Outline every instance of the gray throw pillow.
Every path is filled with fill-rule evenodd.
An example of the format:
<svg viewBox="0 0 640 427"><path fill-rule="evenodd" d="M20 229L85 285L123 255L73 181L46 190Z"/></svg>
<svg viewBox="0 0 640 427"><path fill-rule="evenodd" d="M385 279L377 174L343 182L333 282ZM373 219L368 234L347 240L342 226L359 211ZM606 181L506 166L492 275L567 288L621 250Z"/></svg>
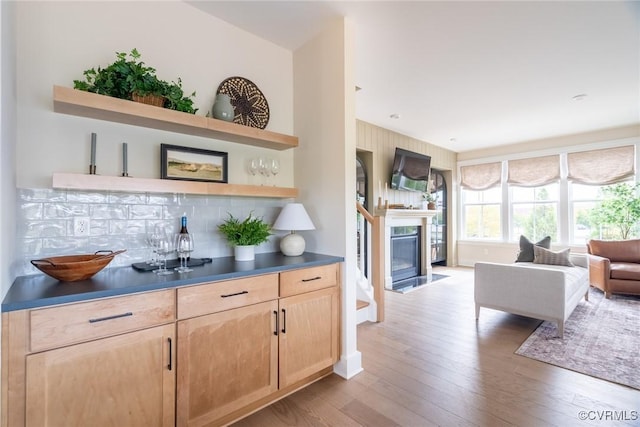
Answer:
<svg viewBox="0 0 640 427"><path fill-rule="evenodd" d="M534 243L528 240L525 236L521 235L519 244L520 246L520 250L517 256L516 262L532 262L534 261ZM535 245L541 247L548 249L550 248L551 236L546 236L538 242Z"/></svg>
<svg viewBox="0 0 640 427"><path fill-rule="evenodd" d="M556 252L542 248L543 247L533 246L534 256L534 264L545 264L552 265L569 266L573 267L574 265L569 258L570 252L570 248L569 248Z"/></svg>

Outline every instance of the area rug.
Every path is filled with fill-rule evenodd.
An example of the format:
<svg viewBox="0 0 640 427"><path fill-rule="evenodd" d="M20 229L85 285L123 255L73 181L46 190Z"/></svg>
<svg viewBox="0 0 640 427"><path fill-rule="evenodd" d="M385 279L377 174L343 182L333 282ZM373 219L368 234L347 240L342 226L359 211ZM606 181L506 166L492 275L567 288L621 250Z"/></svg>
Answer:
<svg viewBox="0 0 640 427"><path fill-rule="evenodd" d="M590 289L589 301L581 301L565 324L564 339L556 336L557 331L555 323L545 321L531 334L515 353L527 357L595 377L631 387L640 390L640 297L633 297L614 295L608 301L600 290Z"/></svg>

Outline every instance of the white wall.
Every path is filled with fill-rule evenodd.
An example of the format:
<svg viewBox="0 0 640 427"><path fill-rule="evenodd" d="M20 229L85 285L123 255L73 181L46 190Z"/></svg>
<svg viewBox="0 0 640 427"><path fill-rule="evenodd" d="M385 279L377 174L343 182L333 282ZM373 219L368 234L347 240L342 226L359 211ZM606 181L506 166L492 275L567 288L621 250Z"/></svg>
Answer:
<svg viewBox="0 0 640 427"><path fill-rule="evenodd" d="M15 277L14 261L16 256L15 245L16 224L15 219L16 199L15 178L16 172L15 161L16 127L16 99L15 82L16 78L15 61L15 2L0 2L0 32L2 36L0 42L0 169L0 234L0 298L3 299ZM0 353L5 350L0 347ZM0 317L0 331L2 326Z"/></svg>
<svg viewBox="0 0 640 427"><path fill-rule="evenodd" d="M16 225L15 219L16 197L16 169L15 160L16 138L16 79L15 58L16 54L15 19L15 2L0 2L0 9L1 52L0 61L0 177L0 217L0 264L1 296L4 297L15 277L15 270L13 264L16 257L15 245Z"/></svg>
<svg viewBox="0 0 640 427"><path fill-rule="evenodd" d="M457 158L458 162L465 162L476 160L491 158L505 158L527 152L547 150L554 150L559 152L564 148L589 144L602 144L603 142L636 137L640 136L640 124L600 130L591 132L554 137L495 147L458 153Z"/></svg>
<svg viewBox="0 0 640 427"><path fill-rule="evenodd" d="M360 353L356 349L356 264L355 167L356 137L354 57L354 38L352 25L348 20L336 19L321 34L294 52L295 131L301 141L295 155L295 183L301 189L299 200L305 205L317 229L313 232L304 232L308 250L345 256L342 273L342 333L341 358L334 370L343 377L349 378L362 370Z"/></svg>
<svg viewBox="0 0 640 427"><path fill-rule="evenodd" d="M203 138L147 129L54 113L52 105L52 85L72 87L74 79L83 79L82 72L88 68L108 65L116 59L115 51L124 52L137 48L146 64L155 68L160 79L173 80L181 76L186 93L197 91L196 104L201 116L210 110L218 85L229 76L241 76L250 79L262 90L269 104L271 116L267 129L288 134L293 132L293 74L291 52L230 25L183 2L170 1L146 2L21 2L17 4L17 58L18 110L17 185L21 188L50 188L52 172L86 173L88 168L90 134L95 131L98 135L97 172L104 175L119 175L121 171L121 142L129 142L129 172L131 176L159 178L160 172L159 143L167 143L229 152L229 183L253 183L246 169L247 159L261 154L281 159L282 171L276 178L276 185L293 186L293 150L281 151L267 150Z"/></svg>

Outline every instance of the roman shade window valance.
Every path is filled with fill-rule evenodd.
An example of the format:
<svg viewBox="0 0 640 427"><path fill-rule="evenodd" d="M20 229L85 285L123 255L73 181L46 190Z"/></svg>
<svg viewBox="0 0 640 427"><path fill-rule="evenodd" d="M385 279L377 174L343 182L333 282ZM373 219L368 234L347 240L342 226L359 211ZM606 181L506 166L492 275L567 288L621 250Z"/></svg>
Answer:
<svg viewBox="0 0 640 427"><path fill-rule="evenodd" d="M496 162L494 163L489 163L465 166L460 167L461 182L460 184L462 188L473 190L485 190L500 185L501 182L502 166L501 162Z"/></svg>
<svg viewBox="0 0 640 427"><path fill-rule="evenodd" d="M513 160L508 160L508 178L507 182L511 185L526 187L534 187L541 186L556 182L560 179L560 155L552 155L541 157Z"/></svg>
<svg viewBox="0 0 640 427"><path fill-rule="evenodd" d="M568 180L576 183L590 185L605 185L612 184L626 180L634 176L635 172L635 157L634 146L623 146L614 148L572 153L567 153L568 176Z"/></svg>

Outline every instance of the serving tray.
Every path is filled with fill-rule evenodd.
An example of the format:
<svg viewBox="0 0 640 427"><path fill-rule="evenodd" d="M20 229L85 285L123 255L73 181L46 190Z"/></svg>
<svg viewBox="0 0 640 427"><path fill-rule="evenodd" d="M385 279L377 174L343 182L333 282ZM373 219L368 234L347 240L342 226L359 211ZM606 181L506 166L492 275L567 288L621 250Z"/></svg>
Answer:
<svg viewBox="0 0 640 427"><path fill-rule="evenodd" d="M135 270L146 272L155 270L160 267L156 265L150 265L144 261L140 263L133 263L132 266ZM207 263L212 262L212 258L190 258L187 263L189 267L201 266ZM167 269L171 269L175 268L179 266L179 259L168 259L166 267Z"/></svg>

